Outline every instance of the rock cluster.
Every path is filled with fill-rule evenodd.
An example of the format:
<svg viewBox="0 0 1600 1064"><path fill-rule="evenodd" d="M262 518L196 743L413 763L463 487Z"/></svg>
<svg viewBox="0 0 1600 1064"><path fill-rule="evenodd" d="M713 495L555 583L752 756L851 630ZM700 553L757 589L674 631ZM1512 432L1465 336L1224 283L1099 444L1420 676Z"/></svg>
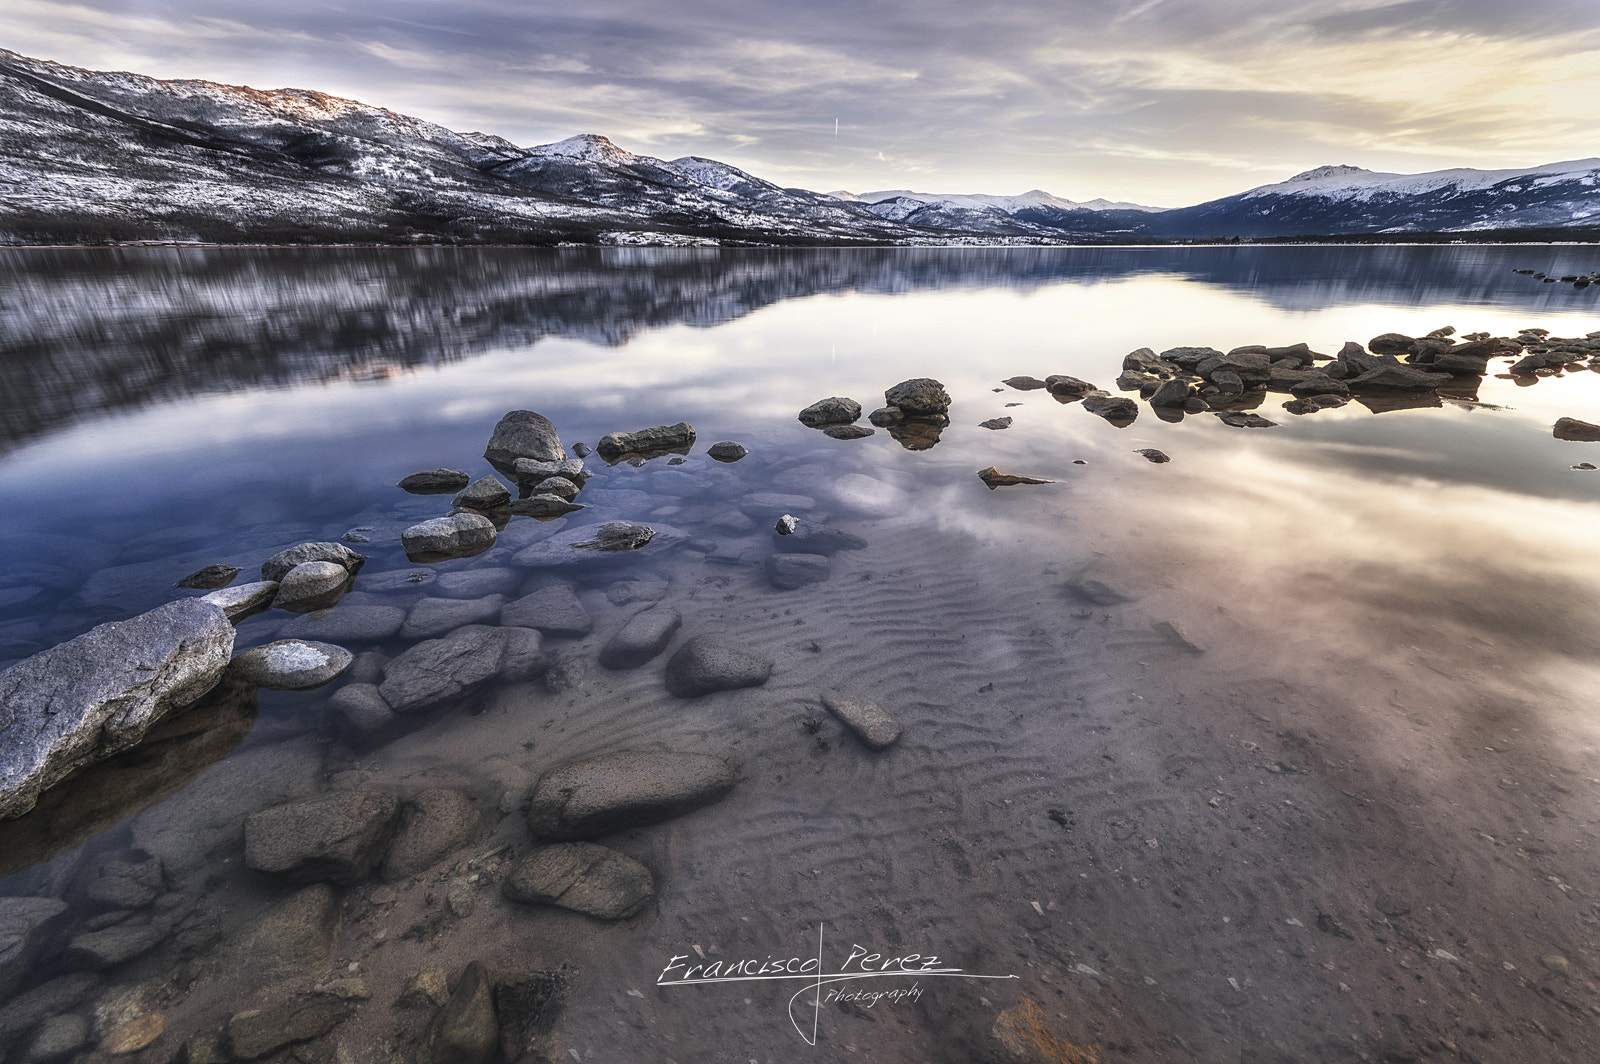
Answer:
<svg viewBox="0 0 1600 1064"><path fill-rule="evenodd" d="M953 400L940 382L931 378L915 378L895 385L884 391L886 406L872 412L869 418L872 424L886 429L893 438L908 450L926 450L937 444L943 429L949 424L947 412Z"/></svg>

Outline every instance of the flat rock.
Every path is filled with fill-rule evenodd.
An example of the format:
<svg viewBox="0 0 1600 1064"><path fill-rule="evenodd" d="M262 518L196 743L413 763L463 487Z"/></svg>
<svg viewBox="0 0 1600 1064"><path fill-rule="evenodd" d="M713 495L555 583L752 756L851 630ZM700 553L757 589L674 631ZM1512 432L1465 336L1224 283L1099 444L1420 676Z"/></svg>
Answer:
<svg viewBox="0 0 1600 1064"><path fill-rule="evenodd" d="M599 662L603 667L616 670L636 668L652 660L664 650L682 623L682 617L678 610L668 605L658 605L640 612L625 623L600 651Z"/></svg>
<svg viewBox="0 0 1600 1064"><path fill-rule="evenodd" d="M515 626L501 626L505 648L497 678L507 682L518 682L528 680L545 672L549 665L549 655L544 647L542 634L535 629Z"/></svg>
<svg viewBox="0 0 1600 1064"><path fill-rule="evenodd" d="M413 645L390 663L379 689L383 698L396 712L404 713L422 709L461 695L499 673L506 649L506 633L498 627L468 624L442 638L423 641Z"/></svg>
<svg viewBox="0 0 1600 1064"><path fill-rule="evenodd" d="M849 424L859 419L862 413L862 406L853 399L835 396L819 400L800 411L797 419L809 427L818 427Z"/></svg>
<svg viewBox="0 0 1600 1064"><path fill-rule="evenodd" d="M448 494L459 492L470 483L470 476L462 471L441 468L435 470L419 472L403 478L397 485L408 493L421 495L436 494Z"/></svg>
<svg viewBox="0 0 1600 1064"><path fill-rule="evenodd" d="M283 575L272 604L276 608L303 613L332 606L350 585L351 575L346 568L333 561L307 561L296 566Z"/></svg>
<svg viewBox="0 0 1600 1064"><path fill-rule="evenodd" d="M253 973L266 980L298 975L310 975L321 971L333 960L341 923L341 909L336 892L327 883L318 883L289 895L274 903L228 950L229 965L235 970Z"/></svg>
<svg viewBox="0 0 1600 1064"><path fill-rule="evenodd" d="M945 414L953 401L942 384L935 379L925 377L904 381L891 387L884 392L886 404L897 408L909 417L924 417Z"/></svg>
<svg viewBox="0 0 1600 1064"><path fill-rule="evenodd" d="M1137 448L1134 453L1140 454L1153 464L1164 464L1171 461L1170 456L1156 448Z"/></svg>
<svg viewBox="0 0 1600 1064"><path fill-rule="evenodd" d="M90 1034L90 1024L86 1017L73 1014L53 1016L42 1023L34 1033L22 1057L29 1064L46 1064L69 1057L88 1042Z"/></svg>
<svg viewBox="0 0 1600 1064"><path fill-rule="evenodd" d="M494 1055L499 1043L499 1028L489 979L482 965L475 961L468 964L457 981L456 988L429 1028L422 1058L425 1064L486 1064Z"/></svg>
<svg viewBox="0 0 1600 1064"><path fill-rule="evenodd" d="M59 927L68 905L56 898L25 897L0 897L0 999L9 998L32 968Z"/></svg>
<svg viewBox="0 0 1600 1064"><path fill-rule="evenodd" d="M219 589L201 597L200 601L207 602L220 608L230 621L234 622L269 608L277 594L280 585L274 581L260 581Z"/></svg>
<svg viewBox="0 0 1600 1064"><path fill-rule="evenodd" d="M237 567L218 564L212 564L192 573L176 582L177 587L194 589L211 590L225 587L232 582L241 570Z"/></svg>
<svg viewBox="0 0 1600 1064"><path fill-rule="evenodd" d="M976 472L978 476L991 491L1003 486L1030 485L1038 485L1054 483L1054 481L1022 475L1004 473L992 466Z"/></svg>
<svg viewBox="0 0 1600 1064"><path fill-rule="evenodd" d="M1553 437L1559 439L1573 441L1589 442L1600 441L1600 426L1569 417L1562 417L1553 425Z"/></svg>
<svg viewBox="0 0 1600 1064"><path fill-rule="evenodd" d="M1016 390L1038 390L1047 388L1046 382L1031 376L1022 375L1006 379L1001 383Z"/></svg>
<svg viewBox="0 0 1600 1064"><path fill-rule="evenodd" d="M445 635L464 625L492 623L506 603L504 595L493 594L475 598L422 598L411 608L399 633L402 639L413 640L435 638Z"/></svg>
<svg viewBox="0 0 1600 1064"><path fill-rule="evenodd" d="M561 476L550 476L534 484L532 488L532 495L536 497L542 494L551 494L569 502L574 499L581 489L581 485L571 480Z"/></svg>
<svg viewBox="0 0 1600 1064"><path fill-rule="evenodd" d="M980 423L978 427L994 430L999 430L1006 429L1012 426L1013 422L1013 418L1008 416L998 418L990 419Z"/></svg>
<svg viewBox="0 0 1600 1064"><path fill-rule="evenodd" d="M585 479L590 475L581 459L563 458L556 460L539 460L528 458L518 458L512 466L511 474L520 485L536 484L552 478L560 478L581 487Z"/></svg>
<svg viewBox="0 0 1600 1064"><path fill-rule="evenodd" d="M400 607L374 604L341 602L338 606L299 615L282 626L277 634L286 638L315 640L340 644L370 644L384 642L399 632L408 614Z"/></svg>
<svg viewBox="0 0 1600 1064"><path fill-rule="evenodd" d="M741 444L731 441L724 441L713 444L707 451L708 456L720 462L729 463L737 461L748 455L748 450Z"/></svg>
<svg viewBox="0 0 1600 1064"><path fill-rule="evenodd" d="M511 500L506 506L506 511L513 515L539 518L553 518L584 509L583 505L573 502L570 496L563 493L541 492L524 499Z"/></svg>
<svg viewBox="0 0 1600 1064"><path fill-rule="evenodd" d="M831 438L841 440L852 440L864 438L875 434L875 430L864 426L852 425L830 425L822 429L823 433Z"/></svg>
<svg viewBox="0 0 1600 1064"><path fill-rule="evenodd" d="M77 935L68 942L61 959L69 967L82 969L103 970L116 966L143 954L163 942L170 935L170 928L164 924L121 924L106 929Z"/></svg>
<svg viewBox="0 0 1600 1064"><path fill-rule="evenodd" d="M502 508L511 501L511 493L508 487L493 475L486 475L471 484L454 498L453 503L456 507L482 511Z"/></svg>
<svg viewBox="0 0 1600 1064"><path fill-rule="evenodd" d="M1044 383L1046 388L1052 395L1066 398L1083 396L1098 390L1092 383L1069 375L1056 374L1048 376Z"/></svg>
<svg viewBox="0 0 1600 1064"><path fill-rule="evenodd" d="M572 586L562 581L546 585L504 606L500 613L501 624L536 629L548 635L581 636L588 634L593 628L592 619L578 599Z"/></svg>
<svg viewBox="0 0 1600 1064"><path fill-rule="evenodd" d="M329 996L307 994L260 1009L253 1009L235 1014L228 1020L225 1031L225 1041L230 1056L237 1060L256 1060L290 1045L315 1039L327 1034L355 1013L358 1003Z"/></svg>
<svg viewBox="0 0 1600 1064"><path fill-rule="evenodd" d="M1085 410L1103 418L1119 427L1129 424L1137 418L1138 408L1136 401L1123 396L1112 396L1105 392L1095 391L1085 395L1081 403Z"/></svg>
<svg viewBox="0 0 1600 1064"><path fill-rule="evenodd" d="M460 513L449 516L431 519L408 527L402 533L402 543L407 554L422 555L445 553L493 544L496 534L495 525L481 514Z"/></svg>
<svg viewBox="0 0 1600 1064"><path fill-rule="evenodd" d="M596 446L597 453L607 461L614 461L626 455L668 451L687 450L695 441L695 429L685 421L669 426L656 426L639 430L635 432L611 433L601 437Z"/></svg>
<svg viewBox="0 0 1600 1064"><path fill-rule="evenodd" d="M280 552L269 559L261 567L262 580L281 581L290 571L301 564L323 561L335 563L351 573L358 571L367 558L339 542L324 541L320 542L306 542Z"/></svg>
<svg viewBox="0 0 1600 1064"><path fill-rule="evenodd" d="M521 585L525 575L515 569L506 567L485 567L440 573L429 590L434 594L447 598L470 599L499 594L509 595Z"/></svg>
<svg viewBox="0 0 1600 1064"><path fill-rule="evenodd" d="M375 791L342 791L270 808L244 818L245 864L255 870L301 882L325 881L348 884L364 881L383 856L399 816L399 801L390 793Z"/></svg>
<svg viewBox="0 0 1600 1064"><path fill-rule="evenodd" d="M488 442L484 456L495 468L508 475L514 474L514 463L519 459L561 463L567 457L554 425L544 416L532 411L514 410L504 415L496 425Z"/></svg>
<svg viewBox="0 0 1600 1064"><path fill-rule="evenodd" d="M797 553L777 553L766 558L765 567L769 582L772 586L781 590L793 590L805 586L827 581L832 573L830 559L824 555Z"/></svg>
<svg viewBox="0 0 1600 1064"><path fill-rule="evenodd" d="M690 640L680 647L668 661L665 675L667 690L678 697L695 697L718 691L763 685L767 680L774 664L771 659L737 644L711 637L699 636Z"/></svg>
<svg viewBox="0 0 1600 1064"><path fill-rule="evenodd" d="M596 541L598 528L592 524L575 528L564 529L528 545L517 552L513 558L515 564L524 568L572 567L613 564L613 559L632 556L629 552L603 551L577 548L579 544ZM658 522L649 526L654 534L644 546L638 549L638 556L652 556L668 551L684 542L689 537L681 530Z"/></svg>
<svg viewBox="0 0 1600 1064"><path fill-rule="evenodd" d="M1275 423L1259 415L1245 411L1216 411L1215 414L1220 421L1232 427L1251 428L1275 427Z"/></svg>
<svg viewBox="0 0 1600 1064"><path fill-rule="evenodd" d="M644 578L640 579L617 581L608 586L606 592L607 600L618 607L637 603L652 604L658 602L666 595L669 588L668 580L655 578Z"/></svg>
<svg viewBox="0 0 1600 1064"><path fill-rule="evenodd" d="M509 899L523 903L552 905L604 920L624 919L638 913L653 896L653 880L648 869L638 862L606 847L584 842L573 842L540 847L522 859L512 870L505 882L503 892Z"/></svg>
<svg viewBox="0 0 1600 1064"><path fill-rule="evenodd" d="M231 655L235 631L223 609L199 599L182 599L130 619L103 624L74 639L34 655L0 672L0 819L19 816L33 806L40 792L82 767L138 744L149 727L173 709L195 701L219 681Z"/></svg>
<svg viewBox="0 0 1600 1064"><path fill-rule="evenodd" d="M469 798L460 791L432 788L420 792L405 803L399 828L384 860L382 877L392 881L427 871L473 840L482 828L481 817Z"/></svg>
<svg viewBox="0 0 1600 1064"><path fill-rule="evenodd" d="M283 639L242 652L231 661L229 669L230 678L264 688L278 690L307 690L322 686L342 674L353 663L353 655L346 649L332 644L295 639Z"/></svg>
<svg viewBox="0 0 1600 1064"><path fill-rule="evenodd" d="M848 698L837 693L828 692L820 696L825 708L849 728L871 750L882 750L896 742L902 734L902 727L873 702Z"/></svg>
<svg viewBox="0 0 1600 1064"><path fill-rule="evenodd" d="M531 792L527 823L535 837L562 840L588 839L624 829L662 822L716 801L732 789L737 777L734 767L722 758L701 754L649 751L622 751L565 763L543 773Z"/></svg>
<svg viewBox="0 0 1600 1064"><path fill-rule="evenodd" d="M111 854L101 859L84 888L85 897L96 904L112 909L125 910L139 909L149 905L166 890L159 859L147 855L135 854Z"/></svg>
<svg viewBox="0 0 1600 1064"><path fill-rule="evenodd" d="M0 1043L36 1026L51 1017L67 1014L86 1000L102 984L102 978L94 973L78 972L54 978L6 1001L4 1013L0 1013Z"/></svg>

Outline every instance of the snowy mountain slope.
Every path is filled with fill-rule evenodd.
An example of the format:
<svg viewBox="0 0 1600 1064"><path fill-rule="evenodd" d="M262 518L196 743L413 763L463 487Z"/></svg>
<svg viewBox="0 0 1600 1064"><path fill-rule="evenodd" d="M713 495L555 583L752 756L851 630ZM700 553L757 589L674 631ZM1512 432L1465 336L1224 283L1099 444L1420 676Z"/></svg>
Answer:
<svg viewBox="0 0 1600 1064"><path fill-rule="evenodd" d="M1415 231L1454 232L1600 223L1600 159L1587 159L1512 170L1454 169L1414 175L1379 173L1349 166L1325 166L1232 196L1164 213L1155 224L1165 236L1237 235L1250 236L1328 235Z"/></svg>
<svg viewBox="0 0 1600 1064"><path fill-rule="evenodd" d="M1016 196L926 194L902 190L827 194L779 186L723 162L692 156L667 161L626 151L602 136L585 134L526 149L487 133L463 133L379 107L303 89L266 90L83 70L0 50L0 243L85 243L155 239L245 243L671 243L717 241L783 244L849 244L1116 242L1600 226L1600 158L1515 170L1458 169L1408 176L1333 165L1192 207L1164 209L1104 200L1074 202L1036 189Z"/></svg>

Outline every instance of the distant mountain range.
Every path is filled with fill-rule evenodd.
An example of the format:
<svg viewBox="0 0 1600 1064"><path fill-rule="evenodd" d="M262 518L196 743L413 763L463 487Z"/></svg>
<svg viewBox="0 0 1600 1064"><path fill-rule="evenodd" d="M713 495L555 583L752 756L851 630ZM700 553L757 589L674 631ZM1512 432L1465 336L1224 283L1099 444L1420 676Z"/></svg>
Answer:
<svg viewBox="0 0 1600 1064"><path fill-rule="evenodd" d="M484 133L463 133L363 103L296 88L274 91L83 70L0 50L0 244L72 244L156 240L238 243L778 244L784 245L886 244L1107 243L1571 230L1600 227L1600 158L1500 171L1458 169L1418 175L1382 174L1347 166L1320 167L1278 183L1189 207L1166 209L1102 200L1075 202L1036 190L1019 196L937 195L904 191L821 193L776 185L725 163L693 156L667 161L629 153L602 136L586 134L529 149Z"/></svg>

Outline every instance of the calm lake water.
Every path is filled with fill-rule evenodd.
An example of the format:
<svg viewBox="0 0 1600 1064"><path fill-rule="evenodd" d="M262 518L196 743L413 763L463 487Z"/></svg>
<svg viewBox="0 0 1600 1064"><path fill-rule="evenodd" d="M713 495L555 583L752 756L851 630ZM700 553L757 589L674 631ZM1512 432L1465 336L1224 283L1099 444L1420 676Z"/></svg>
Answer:
<svg viewBox="0 0 1600 1064"><path fill-rule="evenodd" d="M62 898L69 908L20 945L0 936L3 1060L93 1059L148 1039L123 1059L210 1061L232 1016L245 1010L344 1001L340 1021L272 1058L383 1063L422 1059L437 1005L404 992L418 972L482 963L495 981L561 971L535 1041L548 1060L1151 1060L1600 1059L1597 661L1600 492L1600 445L1552 438L1558 416L1600 421L1600 374L1485 379L1470 402L1290 415L1270 393L1259 410L1275 428L1234 429L1207 412L1166 423L1147 406L1124 428L1004 379L1069 373L1111 390L1130 350L1305 343L1324 353L1389 332L1600 331L1600 295L1511 271L1593 272L1587 247L1451 247L742 251L165 249L0 251L0 666L185 594L173 582L213 562L253 572L278 549L356 532L367 561L341 609L522 596L555 580L573 588L594 629L545 640L559 667L544 679L489 688L353 745L326 703L339 686L218 699L172 722L157 742L0 829L0 895ZM651 870L656 896L640 914L616 923L505 899L499 886L533 843L520 810L539 774L570 759L616 750L710 752L739 766L729 797L684 817L602 838ZM683 464L590 465L582 510L552 523L514 516L487 554L430 565L407 560L399 531L450 509L450 497L406 495L397 480L439 466L485 476L484 444L504 412L540 411L568 444L685 420L699 437ZM465 793L480 819L465 843L427 872L336 887L327 914L284 923L283 906L303 889L243 866L242 818L282 802L362 787L410 799L429 787ZM797 422L801 407L837 394L873 410L897 381L939 379L954 401L937 444L912 450L885 433L837 441ZM663 986L669 964L819 957L834 973L860 953L935 956L959 974ZM661 674L672 649L697 634L736 641L776 662L766 685L686 700L666 693ZM830 558L824 581L783 591L767 575L783 512L865 541ZM597 651L631 615L661 598L685 616L669 651L637 670L601 669ZM659 539L634 554L535 558L540 541L613 519L652 524ZM820 705L828 689L876 702L906 729L888 751L868 752ZM107 861L158 869L139 904L104 900ZM293 616L274 610L239 624L239 649L297 632ZM346 640L371 676L413 639ZM74 946L108 930L145 944L124 958ZM1052 482L990 491L974 473L987 466ZM705 455L721 439L751 451L731 465Z"/></svg>

